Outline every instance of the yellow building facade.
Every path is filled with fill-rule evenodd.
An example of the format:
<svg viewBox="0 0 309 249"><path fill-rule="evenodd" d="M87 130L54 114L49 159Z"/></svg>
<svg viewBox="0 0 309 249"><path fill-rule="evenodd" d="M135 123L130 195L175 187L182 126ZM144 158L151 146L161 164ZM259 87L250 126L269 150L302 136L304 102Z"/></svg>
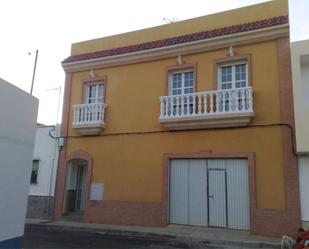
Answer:
<svg viewBox="0 0 309 249"><path fill-rule="evenodd" d="M64 60L63 65L66 75L62 130L65 143L61 153L57 181L55 212L56 220L73 214L83 221L114 224L154 226L165 226L172 223L249 230L254 234L275 235L294 232L300 224L297 164L293 144L293 117L291 85L288 14L287 1L272 1L266 3L119 35L73 44L71 56Z"/></svg>

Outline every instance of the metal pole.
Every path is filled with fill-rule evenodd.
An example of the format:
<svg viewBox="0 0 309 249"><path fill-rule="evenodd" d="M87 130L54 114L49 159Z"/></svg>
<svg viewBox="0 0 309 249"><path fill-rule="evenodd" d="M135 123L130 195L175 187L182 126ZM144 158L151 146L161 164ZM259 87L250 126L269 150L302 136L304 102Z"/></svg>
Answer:
<svg viewBox="0 0 309 249"><path fill-rule="evenodd" d="M36 53L34 67L32 81L30 93L30 95L32 95L34 82L36 69L38 54L39 50L36 50L35 53Z"/></svg>

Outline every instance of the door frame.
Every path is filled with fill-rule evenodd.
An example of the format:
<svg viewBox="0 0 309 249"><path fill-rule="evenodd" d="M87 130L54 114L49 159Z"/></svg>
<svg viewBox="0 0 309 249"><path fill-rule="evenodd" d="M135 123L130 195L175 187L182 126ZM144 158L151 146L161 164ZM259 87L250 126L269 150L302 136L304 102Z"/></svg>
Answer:
<svg viewBox="0 0 309 249"><path fill-rule="evenodd" d="M84 203L85 197L85 191L87 166L88 165L84 164L77 162L76 167L77 167L76 182L76 189L75 204L75 208L74 212L83 212L85 208L85 201ZM79 175L79 170L82 169L81 180L81 188L79 210L77 210L78 202L78 195Z"/></svg>
<svg viewBox="0 0 309 249"><path fill-rule="evenodd" d="M167 153L163 155L163 181L162 194L163 198L162 203L164 210L163 214L165 217L166 225L170 224L169 223L169 195L170 173L170 161L174 159L235 159L246 159L248 163L248 170L249 192L249 209L250 227L249 231L251 231L257 219L256 214L257 207L256 206L256 194L255 171L255 152L236 152L238 153L222 152L216 153L209 151L202 151L198 153L181 153L177 154L173 153Z"/></svg>
<svg viewBox="0 0 309 249"><path fill-rule="evenodd" d="M227 187L227 170L225 169L209 168L207 163L207 209L208 227L217 227L215 226L210 225L210 196L209 191L210 181L209 172L212 171L223 171L224 173L224 179L225 201L225 227L222 228L228 228L228 204Z"/></svg>
<svg viewBox="0 0 309 249"><path fill-rule="evenodd" d="M76 160L83 160L87 162L86 179L86 180L84 184L84 209L83 216L85 217L88 210L89 205L90 201L90 193L91 183L93 168L93 158L88 152L81 150L77 150L72 152L71 152L67 158L66 159L66 164L64 177L63 182L64 183L61 200L62 200L62 216L65 215L65 200L66 194L65 196L66 188L66 182L68 170L67 170L69 166L71 161Z"/></svg>

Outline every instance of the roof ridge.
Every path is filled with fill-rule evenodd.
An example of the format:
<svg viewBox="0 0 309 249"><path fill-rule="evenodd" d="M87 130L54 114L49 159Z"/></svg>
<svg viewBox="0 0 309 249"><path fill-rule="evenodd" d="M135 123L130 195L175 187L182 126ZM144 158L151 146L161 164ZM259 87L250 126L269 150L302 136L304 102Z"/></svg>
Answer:
<svg viewBox="0 0 309 249"><path fill-rule="evenodd" d="M283 15L285 16L280 16L268 18L240 24L235 24L203 31L176 36L135 44L119 47L113 48L92 52L74 55L72 55L65 59L62 63L67 63L98 58L129 53L134 52L142 51L156 48L165 47L183 43L201 40L207 39L215 37L238 33L269 27L280 25L288 23L288 15Z"/></svg>

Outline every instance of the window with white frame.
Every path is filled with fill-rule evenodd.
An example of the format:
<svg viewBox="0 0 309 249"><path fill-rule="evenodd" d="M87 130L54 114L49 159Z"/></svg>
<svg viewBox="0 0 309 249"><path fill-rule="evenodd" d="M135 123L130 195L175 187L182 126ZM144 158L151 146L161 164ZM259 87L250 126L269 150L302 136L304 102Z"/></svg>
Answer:
<svg viewBox="0 0 309 249"><path fill-rule="evenodd" d="M218 66L218 90L224 90L241 88L248 87L248 62L237 62L239 63L225 64ZM243 99L242 95L247 93L245 92L237 92L237 96L233 93L224 92L226 93L218 93L219 103L219 111L235 111L236 109L241 110L243 105L248 106L248 99L246 95Z"/></svg>
<svg viewBox="0 0 309 249"><path fill-rule="evenodd" d="M39 161L38 159L34 159L32 165L31 177L30 182L32 184L37 184L38 182L38 175L39 165Z"/></svg>
<svg viewBox="0 0 309 249"><path fill-rule="evenodd" d="M222 90L229 89L247 87L248 85L248 66L247 62L240 62L242 63L230 64L220 65L218 68L218 89Z"/></svg>
<svg viewBox="0 0 309 249"><path fill-rule="evenodd" d="M194 80L194 71L192 70L186 70L184 71L179 71L171 72L169 75L169 95L177 96L178 95L186 95L194 93L195 89L194 88L195 83ZM179 114L183 114L192 113L193 111L193 106L192 104L193 100L193 96L188 95L190 96L184 96L181 98L173 98L171 103L172 109L170 110L174 115Z"/></svg>
<svg viewBox="0 0 309 249"><path fill-rule="evenodd" d="M104 84L100 82L95 82L87 84L86 83L85 96L85 103L91 104L94 103L103 103L104 101Z"/></svg>
<svg viewBox="0 0 309 249"><path fill-rule="evenodd" d="M189 94L194 92L194 73L191 69L190 71L172 72L170 73L169 78L169 95L178 95Z"/></svg>

